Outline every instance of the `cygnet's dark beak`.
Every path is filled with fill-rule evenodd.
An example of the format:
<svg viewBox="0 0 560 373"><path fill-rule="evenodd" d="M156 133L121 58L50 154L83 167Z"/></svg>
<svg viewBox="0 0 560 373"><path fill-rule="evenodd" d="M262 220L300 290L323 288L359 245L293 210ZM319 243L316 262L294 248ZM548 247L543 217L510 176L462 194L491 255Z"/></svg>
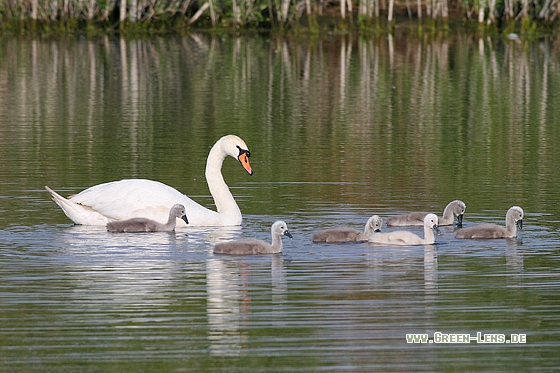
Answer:
<svg viewBox="0 0 560 373"><path fill-rule="evenodd" d="M188 219L186 215L184 215L180 218L185 221L186 224L190 224L189 223Z"/></svg>
<svg viewBox="0 0 560 373"><path fill-rule="evenodd" d="M521 218L520 220L519 220L516 222L518 229L522 230L523 228L523 222Z"/></svg>
<svg viewBox="0 0 560 373"><path fill-rule="evenodd" d="M441 235L441 232L438 226L436 224L432 229L438 234L436 235Z"/></svg>
<svg viewBox="0 0 560 373"><path fill-rule="evenodd" d="M283 235L284 235L290 238L293 238L291 233L287 230L286 229L283 233Z"/></svg>
<svg viewBox="0 0 560 373"><path fill-rule="evenodd" d="M459 214L461 215L457 215L457 227L462 227L463 218L463 214Z"/></svg>

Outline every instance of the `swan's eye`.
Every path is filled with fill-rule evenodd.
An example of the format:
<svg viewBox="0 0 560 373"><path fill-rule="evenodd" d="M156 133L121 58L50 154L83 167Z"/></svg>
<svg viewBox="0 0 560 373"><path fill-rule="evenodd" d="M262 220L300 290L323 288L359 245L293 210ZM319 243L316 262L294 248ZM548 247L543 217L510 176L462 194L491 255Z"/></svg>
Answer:
<svg viewBox="0 0 560 373"><path fill-rule="evenodd" d="M246 154L248 158L249 157L252 155L250 155L250 151L245 149L242 149L239 145L235 146L239 149L239 156L243 155L241 154Z"/></svg>

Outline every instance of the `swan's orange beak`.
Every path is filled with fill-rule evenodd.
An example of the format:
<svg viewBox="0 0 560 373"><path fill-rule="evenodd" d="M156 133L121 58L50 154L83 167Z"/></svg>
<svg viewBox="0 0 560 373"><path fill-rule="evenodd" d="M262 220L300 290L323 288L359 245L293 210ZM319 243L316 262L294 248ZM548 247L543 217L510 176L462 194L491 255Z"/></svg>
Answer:
<svg viewBox="0 0 560 373"><path fill-rule="evenodd" d="M253 174L253 170L252 169L249 161L249 157L248 152L241 152L243 153L239 154L238 159L239 161L247 172L251 175Z"/></svg>

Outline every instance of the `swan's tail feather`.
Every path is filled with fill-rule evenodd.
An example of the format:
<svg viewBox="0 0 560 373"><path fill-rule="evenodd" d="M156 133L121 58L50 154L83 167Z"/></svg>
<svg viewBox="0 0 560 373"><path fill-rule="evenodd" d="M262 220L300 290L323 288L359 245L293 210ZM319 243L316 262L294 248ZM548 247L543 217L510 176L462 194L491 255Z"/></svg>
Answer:
<svg viewBox="0 0 560 373"><path fill-rule="evenodd" d="M85 225L106 225L110 220L108 219L94 210L90 207L75 203L66 198L63 197L47 186L44 187L51 195L52 200L62 209L66 216L76 224Z"/></svg>

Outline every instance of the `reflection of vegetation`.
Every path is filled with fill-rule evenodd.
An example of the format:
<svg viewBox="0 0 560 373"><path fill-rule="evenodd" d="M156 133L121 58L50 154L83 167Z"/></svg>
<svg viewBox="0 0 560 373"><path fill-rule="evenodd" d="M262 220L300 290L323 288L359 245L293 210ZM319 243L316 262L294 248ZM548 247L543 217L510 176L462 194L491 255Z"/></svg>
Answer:
<svg viewBox="0 0 560 373"><path fill-rule="evenodd" d="M167 30L173 28L206 27L232 29L251 27L261 27L281 30L304 28L313 32L335 28L341 30L360 29L364 30L379 29L392 30L398 16L416 25L443 30L448 27L448 19L452 16L479 25L482 29L498 27L510 31L518 30L527 34L536 33L538 26L551 27L558 19L560 0L453 0L417 0L339 0L329 2L321 0L115 0L7 0L0 2L0 19L5 27L19 28L23 27L40 28L44 30L71 30L80 28L93 31L103 29L111 30L117 26L128 31Z"/></svg>
<svg viewBox="0 0 560 373"><path fill-rule="evenodd" d="M28 125L2 127L1 141L7 144L23 144L26 149L13 153L8 146L0 154L5 159L21 154L22 162L5 162L4 167L31 176L37 168L45 172L40 183L84 187L110 180L139 176L163 181L193 195L208 195L207 188L202 179L207 149L224 133L239 133L251 148L256 176L249 180L231 160L226 160L224 175L229 183L261 181L304 182L293 188L309 196L340 196L341 202L408 200L392 193L404 190L429 202L461 198L475 204L478 195L492 196L481 202L506 208L518 201L525 190L552 191L559 171L552 166L560 159L560 113L555 98L560 90L560 60L557 47L545 39L532 43L455 36L422 39L398 37L355 38L351 36L306 39L226 37L193 34L183 37L130 40L106 37L90 40L2 40L0 62L0 123L12 123L12 118L24 118ZM277 196L273 193L243 201L242 205L272 211L288 205L290 186L284 186ZM545 202L550 196L536 194L526 197ZM435 194L429 185L442 186ZM198 182L182 175L196 175Z"/></svg>

